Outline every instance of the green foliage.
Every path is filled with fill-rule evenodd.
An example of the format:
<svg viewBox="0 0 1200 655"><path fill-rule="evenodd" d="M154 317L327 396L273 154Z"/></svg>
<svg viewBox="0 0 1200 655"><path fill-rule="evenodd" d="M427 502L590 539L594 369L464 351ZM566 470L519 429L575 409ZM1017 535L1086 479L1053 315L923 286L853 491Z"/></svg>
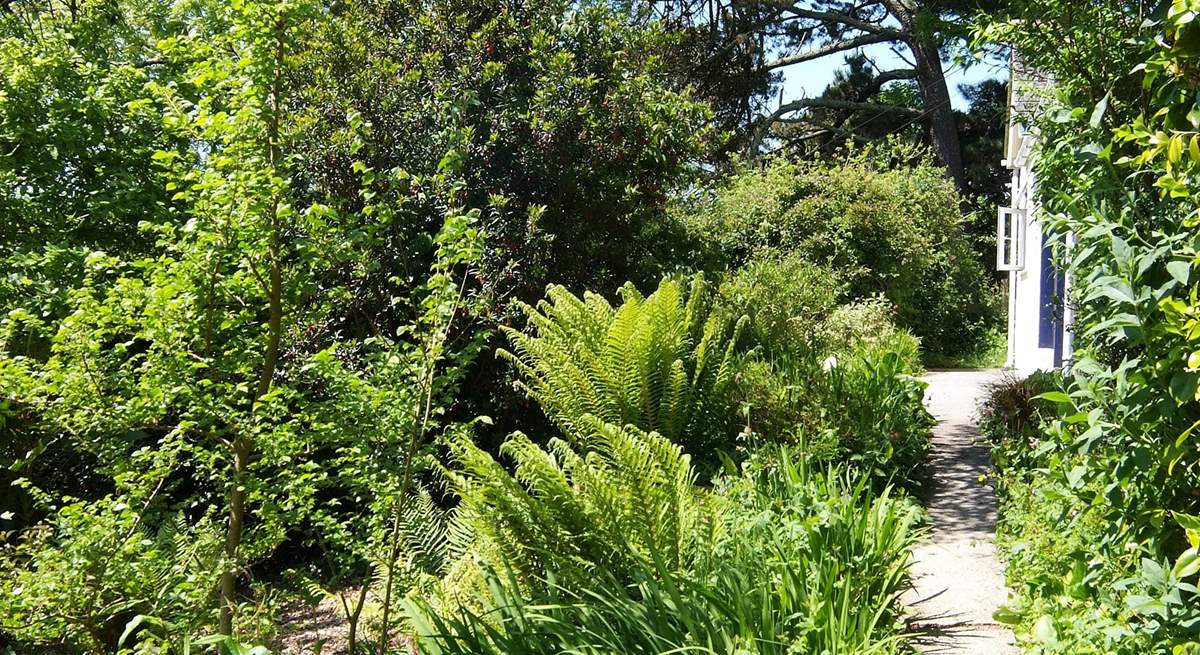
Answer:
<svg viewBox="0 0 1200 655"><path fill-rule="evenodd" d="M907 551L916 538L919 512L910 502L872 494L865 483L818 470L785 450L778 455L750 464L746 473L724 482L721 495L706 499L711 524L694 525L705 555L684 570L669 566L666 552L632 559L633 570L616 575L601 568L583 580L558 578L551 567L536 583L507 569L491 569L482 612L463 607L437 612L426 602L410 603L422 652L439 653L669 652L684 649L701 653L900 652L902 634L896 611L898 596L907 584ZM636 544L646 537L635 522L629 536ZM502 505L491 511L507 512Z"/></svg>
<svg viewBox="0 0 1200 655"><path fill-rule="evenodd" d="M822 336L834 330L824 330L825 321L834 313L843 291L842 284L833 271L809 262L796 252L780 257L758 257L730 273L720 287L720 305L731 310L734 316L748 316L750 332L756 343L769 352L784 352L815 349L821 346Z"/></svg>
<svg viewBox="0 0 1200 655"><path fill-rule="evenodd" d="M749 426L768 441L802 443L821 459L852 466L881 485L895 483L912 488L920 485L922 467L929 449L933 420L923 406L924 384L914 377L899 353L867 347L821 361L809 356L778 357L769 360L769 367L749 366L741 385L749 406Z"/></svg>
<svg viewBox="0 0 1200 655"><path fill-rule="evenodd" d="M215 576L179 592L193 595L169 603L173 580L152 571L175 567L169 551L125 558L135 534L107 544L121 525L105 533L103 513L92 519L87 501L142 507L139 517L151 531L182 513L191 532L224 522L221 552L178 575L221 574L220 631L232 632L236 607L262 599L242 596L239 583L248 571L287 551L321 551L323 567L362 571L402 496L430 432L445 426L444 406L478 344L458 334L452 321L469 309L462 279L480 252L477 212L449 210L431 244L434 265L418 285L396 278L386 284L391 310L407 318L393 332L356 340L343 339L344 304L375 271L369 253L395 212L368 199L354 213L310 198L296 171L293 135L286 128L290 93L281 68L306 47L301 37L320 15L311 4L253 2L196 6L203 19L154 44L163 65L187 75L189 84L145 82L142 97L129 103L158 117L156 131L192 145L188 150L156 150L141 162L173 196L161 216L130 216L145 249L105 251L92 242L76 265L77 277L50 291L63 312L43 311L36 304L15 308L0 320L5 344L39 334L45 348L20 348L0 356L4 404L19 411L21 439L34 445L16 464L36 472L38 456L85 455L112 491L110 499L62 500L30 481L26 485L47 525L19 525L24 536L65 525L43 540L19 538L5 548L6 573L25 575L30 604L13 610L39 620L21 638L68 641L88 650L112 649L113 621L134 611L180 627L169 635L176 647L197 629L213 630ZM113 548L132 571L79 587L77 620L52 619L62 593L54 581L66 564L39 552L53 547L97 560ZM248 635L257 629L250 615L239 627ZM452 187L448 174L427 182ZM369 187L370 168L355 167Z"/></svg>
<svg viewBox="0 0 1200 655"><path fill-rule="evenodd" d="M494 567L508 566L523 579L538 579L552 573L560 583L576 586L603 574L624 582L632 581L640 567L652 563L673 571L689 567L697 555L702 491L694 486L690 458L676 445L655 432L647 433L631 425L623 428L585 416L581 424L591 426L570 435L573 444L554 438L544 450L519 433L511 437L500 450L516 464L512 474L477 447L465 441L451 443L456 469L451 473L452 489L460 498L458 517L484 541L480 548L491 555Z"/></svg>
<svg viewBox="0 0 1200 655"><path fill-rule="evenodd" d="M124 251L147 245L153 239L136 229L140 220L160 221L170 210L170 194L157 182L155 170L147 164L155 151L183 149L184 142L160 128L161 116L154 106L144 102L146 85L179 78L177 70L142 63L157 56L156 41L179 29L170 19L168 2L147 0L123 4L118 11L103 3L16 2L7 4L0 18L0 166L0 187L22 192L0 194L0 214L5 217L0 236L0 248L38 251L42 245L65 248L86 244Z"/></svg>
<svg viewBox="0 0 1200 655"><path fill-rule="evenodd" d="M631 283L620 288L621 306L613 308L603 297L588 292L581 299L561 287L550 287L547 301L523 307L535 334L504 328L514 350L500 353L513 362L521 376L520 384L564 433L577 434L591 430L591 416L615 425L632 425L661 434L695 456L712 462L715 448L728 447L737 429L730 391L740 358L736 345L745 320L734 321L714 309L711 289L701 274L689 280L666 278L654 293L643 297Z"/></svg>
<svg viewBox="0 0 1200 655"><path fill-rule="evenodd" d="M764 253L798 253L804 259L832 270L845 282L851 299L882 293L898 308L898 324L913 331L931 352L951 354L970 350L994 322L993 290L962 231L959 198L952 183L927 160L913 167L888 167L889 152L868 150L855 152L842 160L792 163L777 160L763 169L740 173L712 196L690 209L689 226L708 250L701 256L710 265L738 265Z"/></svg>
<svg viewBox="0 0 1200 655"><path fill-rule="evenodd" d="M1044 462L1039 462L1038 455L1046 423L1055 416L1053 404L1041 398L1041 394L1057 392L1061 385L1061 377L1053 373L1039 372L1024 378L1009 374L988 386L985 397L979 409L979 427L991 444L993 461L998 470L1005 474L1000 483L1007 483L1009 476L1028 476Z"/></svg>
<svg viewBox="0 0 1200 655"><path fill-rule="evenodd" d="M124 634L127 624L137 616L160 617L183 624L169 625L160 618L154 634L144 634L141 639L189 636L213 617L196 609L209 606L213 582L219 570L221 539L219 528L209 519L192 527L182 515L154 517L147 515L148 499L106 497L95 502L69 501L55 513L53 522L25 533L14 547L0 554L0 566L11 573L0 584L4 617L0 627L26 643L65 642L80 651L115 651L120 646L134 643Z"/></svg>
<svg viewBox="0 0 1200 655"><path fill-rule="evenodd" d="M303 172L320 192L357 202L356 160L378 172L379 186L371 191L418 209L386 232L386 241L373 251L385 270L421 271L429 256L413 233L433 233L444 205L478 207L488 228L479 281L498 298L492 311L502 313L509 295L533 303L551 282L573 288L611 289L626 280L653 285L670 262L670 253L658 253L661 211L670 193L688 183L696 159L717 136L708 125L706 107L663 84L663 55L677 40L654 26L635 27L608 3L574 3L563 0L532 0L516 3L493 0L387 0L352 4L315 27L311 52L296 63L295 76L304 80L302 98L308 108L299 120ZM340 137L346 115L359 115L374 137L359 146ZM430 186L427 180L446 170L461 174L461 184L451 190Z"/></svg>
<svg viewBox="0 0 1200 655"><path fill-rule="evenodd" d="M1013 531L1011 541L1029 549L1010 573L1024 593L1012 618L1032 648L1045 652L1195 652L1200 604L1194 585L1200 462L1193 440L1200 415L1197 388L1200 341L1197 318L1195 175L1200 165L1200 112L1194 92L1198 57L1194 2L1172 1L1116 4L1055 2L1020 4L1021 20L987 27L981 36L1014 44L1028 63L1055 78L1044 112L1025 118L1038 127L1043 145L1036 171L1053 237L1070 233L1056 250L1071 275L1076 339L1075 361L1061 388L1042 395L1057 408L1031 457L1035 471L1015 470L1009 477L1033 480L1012 506L1018 528L1037 535L1036 521L1049 518L1050 537L1031 537Z"/></svg>
<svg viewBox="0 0 1200 655"><path fill-rule="evenodd" d="M681 261L689 237L662 209L691 179L713 135L703 105L659 80L676 37L630 20L608 5L550 0L511 3L393 0L332 6L306 0L110 0L84 3L18 0L0 12L0 405L0 641L31 652L263 652L252 643L274 636L285 596L335 597L349 627L347 651L392 647L399 599L428 598L438 612L472 612L488 604L488 581L505 604L571 597L563 626L580 613L614 624L654 616L668 642L724 648L894 652L902 639L895 615L916 514L910 503L875 494L884 478L906 481L928 431L915 373L917 340L894 324L883 300L838 307L847 284L861 297L871 262L844 269L841 249L767 252L716 290L701 276L667 279L648 297L623 286L618 303L565 290L657 281ZM562 435L513 436L500 450L513 472L473 439L477 411L507 378L475 360L511 306L526 312L506 332L523 387ZM817 473L785 456L710 488L696 485L693 457L710 473L728 449L744 460L755 433L771 441L831 439L833 472ZM537 433L537 417L509 410L497 418ZM531 301L549 282L560 282L538 306L509 304L510 297ZM762 393L746 384L751 365L766 371Z"/></svg>
<svg viewBox="0 0 1200 655"><path fill-rule="evenodd" d="M915 374L922 372L920 347L922 342L910 332L896 326L897 310L883 295L876 295L842 305L832 312L822 326L822 342L826 351L836 357L842 356L851 358L858 354L876 356L891 352L899 356L905 372Z"/></svg>

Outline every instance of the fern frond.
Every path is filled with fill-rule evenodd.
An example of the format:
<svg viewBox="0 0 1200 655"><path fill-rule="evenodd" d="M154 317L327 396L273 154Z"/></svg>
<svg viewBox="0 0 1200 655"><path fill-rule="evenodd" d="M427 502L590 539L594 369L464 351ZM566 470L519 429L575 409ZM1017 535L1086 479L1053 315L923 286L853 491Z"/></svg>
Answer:
<svg viewBox="0 0 1200 655"><path fill-rule="evenodd" d="M682 279L665 278L654 292L645 297L628 283L619 290L621 305L615 308L601 297L587 292L581 299L559 286L548 287L546 299L534 306L520 305L528 315L532 333L505 329L511 348L499 354L512 363L519 378L517 385L540 404L548 417L572 440L592 430L583 417L589 414L614 425L633 425L643 430L657 432L697 454L708 454L712 443L732 437L738 430L731 386L737 364L736 349L745 321L731 327L731 319L713 309L710 289L702 275L696 275L685 285Z"/></svg>

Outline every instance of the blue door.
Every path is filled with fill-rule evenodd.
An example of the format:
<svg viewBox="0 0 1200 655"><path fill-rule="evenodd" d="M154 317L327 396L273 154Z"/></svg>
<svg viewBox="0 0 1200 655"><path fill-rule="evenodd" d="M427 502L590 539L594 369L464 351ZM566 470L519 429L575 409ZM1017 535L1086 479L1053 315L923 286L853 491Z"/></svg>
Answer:
<svg viewBox="0 0 1200 655"><path fill-rule="evenodd" d="M1053 364L1055 368L1061 367L1064 355L1064 330L1063 319L1065 311L1065 274L1054 265L1053 247L1056 240L1042 233L1039 306L1039 348L1053 348Z"/></svg>

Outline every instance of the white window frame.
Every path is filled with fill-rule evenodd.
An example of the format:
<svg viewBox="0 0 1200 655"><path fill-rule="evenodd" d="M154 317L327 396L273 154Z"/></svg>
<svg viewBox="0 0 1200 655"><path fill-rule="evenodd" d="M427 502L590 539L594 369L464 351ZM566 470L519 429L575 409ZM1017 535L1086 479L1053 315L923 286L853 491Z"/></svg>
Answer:
<svg viewBox="0 0 1200 655"><path fill-rule="evenodd" d="M996 267L997 271L1019 271L1024 269L1024 249L1026 217L1026 210L1002 206L998 208L997 217Z"/></svg>

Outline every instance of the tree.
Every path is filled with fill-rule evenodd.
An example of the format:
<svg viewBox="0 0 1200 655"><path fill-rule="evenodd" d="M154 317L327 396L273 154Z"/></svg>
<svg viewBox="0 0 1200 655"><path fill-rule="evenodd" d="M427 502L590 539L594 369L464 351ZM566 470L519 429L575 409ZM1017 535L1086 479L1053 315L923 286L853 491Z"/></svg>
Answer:
<svg viewBox="0 0 1200 655"><path fill-rule="evenodd" d="M768 4L755 2L728 2L724 0L689 0L647 1L627 0L615 4L625 7L636 25L665 30L674 36L674 43L659 51L674 86L678 89L688 88L692 95L713 109L713 125L727 138L706 155L715 164L742 153L760 117L769 111L770 100L782 77L779 72L765 71L763 66L769 54L769 38L759 27L774 12Z"/></svg>
<svg viewBox="0 0 1200 655"><path fill-rule="evenodd" d="M725 23L710 29L710 52L715 55L737 49L744 43L754 43L753 60L760 90L770 90L771 75L798 64L848 55L862 56L865 48L889 47L908 64L902 67L886 70L860 67L856 74L871 73L858 87L877 91L896 81L914 81L921 102L917 108L870 99L852 99L832 97L799 98L783 104L757 119L744 144L747 155L755 158L776 127L796 125L816 110L856 111L924 125L936 156L962 190L965 180L958 131L943 67L943 53L947 45L965 36L964 17L996 2L992 0L937 1L933 0L736 0L707 2L708 14ZM665 0L659 14L675 16L695 16L694 2Z"/></svg>
<svg viewBox="0 0 1200 655"><path fill-rule="evenodd" d="M392 193L412 210L409 224L397 224L389 243L377 253L386 270L422 270L429 254L427 235L436 231L441 208L452 201L480 209L488 229L480 283L496 297L496 316L508 319L506 299L513 297L532 303L550 283L615 291L623 281L649 282L660 275L654 253L658 241L644 235L658 228L669 193L685 184L713 135L705 106L661 83L664 64L661 54L673 41L663 30L631 27L627 18L606 5L550 0L522 2L450 0L382 0L352 5L318 27L322 32L311 55L297 62L295 78L304 81L303 174L318 191L360 203L353 163L361 159L383 178L400 177ZM353 111L372 127L373 138L351 157L346 144L330 137ZM446 170L461 172L463 183L450 197L431 192L421 180ZM362 314L373 316L378 305L362 305Z"/></svg>
<svg viewBox="0 0 1200 655"><path fill-rule="evenodd" d="M763 121L759 134L765 136L765 130L782 117L816 107L855 108L881 113L908 113L910 118L925 121L934 153L961 190L965 183L958 133L942 61L942 46L955 31L954 20L961 15L946 3L920 2L913 0L883 0L862 2L804 0L778 4L778 17L767 29L776 36L781 54L763 65L772 70L842 54L860 52L866 46L889 46L908 63L907 67L876 71L870 83L879 87L896 80L915 80L921 99L921 111L914 115L905 108L867 101L843 101L837 104L822 98L801 98L781 105ZM750 143L756 149L762 137Z"/></svg>
<svg viewBox="0 0 1200 655"><path fill-rule="evenodd" d="M121 88L120 102L84 106L128 114L109 119L136 134L86 128L91 115L66 106L47 113L65 134L79 134L53 163L11 159L0 197L25 201L24 209L7 215L25 255L43 258L54 246L21 236L47 230L79 250L79 271L51 279L61 300L52 312L25 301L0 316L0 343L21 346L0 350L0 418L32 446L20 466L65 444L90 456L106 497L78 498L23 483L47 519L24 532L42 536L3 550L4 563L24 562L4 584L5 615L19 617L22 639L70 642L85 650L111 652L133 614L148 616L172 637L185 639L206 628L233 635L245 573L288 544L324 552L325 564L365 573L368 544L383 552L394 543L391 519L406 508L427 436L444 425L445 394L461 380L457 369L479 349L454 328L467 311L466 271L479 256L478 212L448 204L430 244L432 266L412 280L389 274L380 288L395 319L388 332L357 338L346 331L346 301L378 272L375 254L390 226L404 216L393 188L361 160L353 162L358 203L313 189L299 164L297 85L284 73L313 47L314 26L326 16L315 2L250 0L152 5L162 14L143 15L135 2L94 5L97 21L156 36L133 60L96 73L72 58L73 30L86 30L92 14L52 13L32 17L44 23L13 38L24 53L61 48L63 62L32 62L60 72L54 79L30 81L19 59L0 57L14 81L37 87L31 98L55 98L57 86L75 90L81 73L137 80ZM108 157L140 175L135 181L116 175L115 188L145 192L150 209L114 212L94 171L73 169L90 154L110 150ZM112 222L115 235L42 223L60 200L40 188L90 182L98 191L62 199ZM135 575L111 554L125 554L168 525L183 539L217 547L175 558L166 546L139 554ZM334 136L352 157L370 136L360 117L351 114ZM430 191L451 199L459 174L449 167L422 180ZM14 98L0 95L0 114L45 121ZM47 341L33 356L18 337L32 333ZM56 610L68 602L74 610L64 620ZM85 100L106 91L83 87ZM143 67L172 74L138 75ZM161 18L186 13L187 21Z"/></svg>
<svg viewBox="0 0 1200 655"><path fill-rule="evenodd" d="M801 156L828 155L842 148L848 142L867 143L892 135L910 136L914 142L926 141L926 134L919 123L921 100L915 84L909 80L881 80L869 58L860 52L846 56L847 67L836 72L833 80L804 114L778 118L771 130L781 148L792 150Z"/></svg>

